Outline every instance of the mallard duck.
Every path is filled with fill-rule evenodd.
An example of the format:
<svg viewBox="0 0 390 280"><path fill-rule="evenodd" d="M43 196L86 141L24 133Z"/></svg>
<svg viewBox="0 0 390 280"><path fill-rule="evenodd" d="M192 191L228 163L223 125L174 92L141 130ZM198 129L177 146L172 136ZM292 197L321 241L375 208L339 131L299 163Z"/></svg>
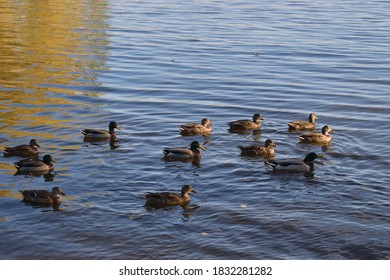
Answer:
<svg viewBox="0 0 390 280"><path fill-rule="evenodd" d="M316 124L314 120L319 118L313 113L312 112L309 116L309 122L304 120L301 120L290 122L287 123L290 130L307 130L314 129Z"/></svg>
<svg viewBox="0 0 390 280"><path fill-rule="evenodd" d="M269 156L273 156L274 154L274 148L277 147L274 142L274 141L269 139L265 141L265 145L263 146L258 145L246 146L239 146L240 150L241 150L241 154L246 155L250 155Z"/></svg>
<svg viewBox="0 0 390 280"><path fill-rule="evenodd" d="M330 143L331 139L332 139L330 134L328 133L331 132L335 132L327 125L322 128L322 133L311 133L303 134L298 137L301 141L302 143L321 144L326 144Z"/></svg>
<svg viewBox="0 0 390 280"><path fill-rule="evenodd" d="M52 157L51 155L45 155L42 160L38 159L25 159L14 163L14 166L17 168L18 172L24 172L22 173L29 172L48 172L53 170L54 168L52 162L56 162Z"/></svg>
<svg viewBox="0 0 390 280"><path fill-rule="evenodd" d="M169 159L189 159L200 158L201 156L201 152L197 149L206 150L198 141L193 141L190 146L190 148L184 148L180 147L172 148L163 148L164 158Z"/></svg>
<svg viewBox="0 0 390 280"><path fill-rule="evenodd" d="M201 122L201 124L193 123L186 124L179 126L180 132L183 135L187 136L203 134L207 134L211 133L212 125L213 125L209 119L207 118L203 118Z"/></svg>
<svg viewBox="0 0 390 280"><path fill-rule="evenodd" d="M229 126L231 130L241 130L258 129L261 127L261 123L260 120L265 120L261 116L261 115L257 113L253 115L253 119L251 120L239 120L226 123L229 125Z"/></svg>
<svg viewBox="0 0 390 280"><path fill-rule="evenodd" d="M50 192L46 190L20 190L23 196L24 200L25 201L30 203L45 204L59 204L63 201L59 195L67 196L66 195L61 189L62 188L55 186L57 187L53 187L52 191Z"/></svg>
<svg viewBox="0 0 390 280"><path fill-rule="evenodd" d="M146 200L146 206L161 207L173 206L180 205L188 204L190 202L190 198L189 193L191 192L198 193L189 185L184 185L181 190L181 194L172 193L168 192L150 193L146 194L144 197Z"/></svg>
<svg viewBox="0 0 390 280"><path fill-rule="evenodd" d="M295 158L283 159L277 161L273 161L269 162L267 161L264 163L271 165L273 169L273 170L282 171L290 171L305 172L309 172L314 170L314 166L313 161L317 158L322 157L313 152L307 154L304 160L299 159Z"/></svg>
<svg viewBox="0 0 390 280"><path fill-rule="evenodd" d="M7 148L5 148L4 153L4 157L18 156L21 157L34 157L38 156L40 146L37 142L36 139L31 139L29 143L29 145L25 144Z"/></svg>
<svg viewBox="0 0 390 280"><path fill-rule="evenodd" d="M121 129L116 122L113 121L109 123L109 130L97 129L84 129L80 132L85 136L84 140L87 141L97 141L102 140L115 139L116 137L116 133L114 129L116 129L121 130Z"/></svg>

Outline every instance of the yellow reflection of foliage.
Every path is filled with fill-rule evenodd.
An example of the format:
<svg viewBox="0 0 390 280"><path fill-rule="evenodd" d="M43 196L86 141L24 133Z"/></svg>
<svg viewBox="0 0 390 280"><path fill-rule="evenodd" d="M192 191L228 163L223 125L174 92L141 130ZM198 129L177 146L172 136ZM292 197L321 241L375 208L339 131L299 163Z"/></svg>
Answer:
<svg viewBox="0 0 390 280"><path fill-rule="evenodd" d="M67 112L80 105L66 98L66 94L84 94L92 96L98 93L88 91L88 86L97 86L96 76L97 70L105 69L106 52L108 41L106 31L106 13L107 5L105 0L58 0L54 1L44 0L0 0L0 132L13 138L20 137L34 137L34 132L29 132L28 128L34 128L43 126L61 128L66 127L68 122L74 122L73 114ZM47 129L43 129L39 131L40 138L49 138L56 137Z"/></svg>
<svg viewBox="0 0 390 280"><path fill-rule="evenodd" d="M21 194L18 192L16 193L12 191L8 190L0 190L0 197L10 197L14 198L19 199L23 198Z"/></svg>

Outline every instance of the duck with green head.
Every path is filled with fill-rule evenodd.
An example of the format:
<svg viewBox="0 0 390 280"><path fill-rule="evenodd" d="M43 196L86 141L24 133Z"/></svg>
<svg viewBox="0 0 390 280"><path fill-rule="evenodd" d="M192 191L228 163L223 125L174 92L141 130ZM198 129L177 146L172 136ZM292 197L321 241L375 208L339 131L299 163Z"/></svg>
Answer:
<svg viewBox="0 0 390 280"><path fill-rule="evenodd" d="M290 122L287 123L289 128L289 130L310 130L315 129L315 124L316 126L315 119L318 119L318 117L313 113L312 112L309 116L309 121L301 120L294 121Z"/></svg>
<svg viewBox="0 0 390 280"><path fill-rule="evenodd" d="M109 123L109 129L108 131L103 129L84 129L81 131L84 136L84 141L99 141L112 140L116 138L116 134L115 129L121 130L121 129L116 122L113 121Z"/></svg>
<svg viewBox="0 0 390 280"><path fill-rule="evenodd" d="M308 153L304 159L292 158L270 161L271 162L266 161L265 163L269 165L273 168L274 171L282 171L303 172L310 172L314 170L314 163L313 163L316 158L323 157L313 152L309 153L309 155Z"/></svg>
<svg viewBox="0 0 390 280"><path fill-rule="evenodd" d="M332 138L330 134L329 133L335 131L329 126L327 125L322 128L322 133L317 133L315 132L311 133L303 134L298 137L302 143L315 144L328 144L331 142Z"/></svg>
<svg viewBox="0 0 390 280"><path fill-rule="evenodd" d="M17 169L18 172L23 173L27 173L32 172L30 173L39 172L49 172L53 170L54 168L52 162L56 162L52 157L51 155L46 155L41 159L43 160L37 159L25 159L18 162L15 162L14 165Z"/></svg>
<svg viewBox="0 0 390 280"><path fill-rule="evenodd" d="M193 141L190 146L190 148L179 147L169 148L164 148L163 151L165 160L166 159L198 159L201 157L201 153L199 149L203 150L207 150L197 141Z"/></svg>
<svg viewBox="0 0 390 280"><path fill-rule="evenodd" d="M260 129L261 127L261 123L260 121L265 119L259 114L258 113L254 114L252 120L238 120L226 123L229 125L231 131L232 130L251 130Z"/></svg>
<svg viewBox="0 0 390 280"><path fill-rule="evenodd" d="M212 125L211 121L207 118L203 118L200 124L196 123L190 123L179 126L180 131L181 135L185 136L202 135L206 135L211 133Z"/></svg>
<svg viewBox="0 0 390 280"><path fill-rule="evenodd" d="M63 201L59 195L67 196L66 195L63 191L62 191L60 187L57 186L53 188L51 192L50 192L46 190L20 190L23 196L23 201L30 203L39 204L44 204L48 205L53 204L59 204Z"/></svg>
<svg viewBox="0 0 390 280"><path fill-rule="evenodd" d="M252 156L274 156L274 148L277 147L274 141L269 139L265 141L265 145L263 146L258 145L246 146L239 146L239 147L241 151L241 155Z"/></svg>
<svg viewBox="0 0 390 280"><path fill-rule="evenodd" d="M36 139L31 139L29 143L29 145L25 144L7 148L5 148L4 153L4 157L9 157L13 156L26 157L30 158L31 157L37 157L39 153L39 151L40 145L38 144Z"/></svg>
<svg viewBox="0 0 390 280"><path fill-rule="evenodd" d="M184 185L181 190L181 193L179 194L169 192L165 192L149 193L144 196L144 199L146 199L146 203L145 206L160 207L164 207L182 205L188 204L190 202L190 198L189 194L190 192L197 193L192 187L191 185Z"/></svg>

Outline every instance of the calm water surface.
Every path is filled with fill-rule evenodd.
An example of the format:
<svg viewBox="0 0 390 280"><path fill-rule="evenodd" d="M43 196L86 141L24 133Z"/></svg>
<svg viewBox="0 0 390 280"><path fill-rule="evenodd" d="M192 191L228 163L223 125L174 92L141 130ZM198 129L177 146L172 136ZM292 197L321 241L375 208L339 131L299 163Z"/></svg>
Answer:
<svg viewBox="0 0 390 280"><path fill-rule="evenodd" d="M32 138L37 138L43 154L50 154L56 159L55 172L49 176L14 176L16 157L0 159L0 259L390 259L390 137L390 56L389 1L227 1L217 0L87 1L0 1L0 148L27 143ZM272 138L278 146L275 158L302 157L311 151L322 154L312 175L273 173L261 158L241 157L237 146L263 142ZM319 117L317 128L329 124L336 132L329 148L299 144L297 134L288 132L286 122L307 117L312 111ZM193 210L177 208L151 210L144 207L142 195L150 191L179 191L183 184L191 184L199 193L192 196ZM20 189L49 189L58 184L68 194L59 208L26 206L21 200ZM193 140L201 141L207 149L199 163L162 161L162 148L166 146L187 146ZM112 119L121 125L116 145L84 143L80 130L87 127L106 128ZM266 119L260 133L229 133L226 122L250 117L257 111ZM204 117L209 117L214 124L211 136L184 137L179 135L178 124L200 121Z"/></svg>

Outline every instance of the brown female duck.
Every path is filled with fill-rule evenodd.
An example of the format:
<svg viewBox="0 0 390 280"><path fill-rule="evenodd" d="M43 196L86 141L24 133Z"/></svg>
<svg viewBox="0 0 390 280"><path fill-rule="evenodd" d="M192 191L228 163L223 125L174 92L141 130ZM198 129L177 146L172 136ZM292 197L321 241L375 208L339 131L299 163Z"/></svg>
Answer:
<svg viewBox="0 0 390 280"><path fill-rule="evenodd" d="M274 154L274 148L277 147L274 142L274 141L269 139L265 141L265 145L263 146L258 145L246 146L239 146L242 155L264 156L273 156Z"/></svg>
<svg viewBox="0 0 390 280"><path fill-rule="evenodd" d="M181 194L179 194L168 192L149 193L144 196L146 200L146 206L159 207L164 207L180 205L188 204L190 202L190 198L189 193L192 192L196 193L196 192L192 187L191 185L184 185L181 190Z"/></svg>
<svg viewBox="0 0 390 280"><path fill-rule="evenodd" d="M209 134L211 133L212 125L213 125L209 119L207 118L203 118L200 124L196 123L192 123L186 124L179 126L180 132L183 136L202 135Z"/></svg>
<svg viewBox="0 0 390 280"><path fill-rule="evenodd" d="M61 190L61 188L57 186L53 188L51 192L50 192L46 190L19 190L22 194L24 199L22 199L26 202L37 204L59 204L63 201L59 195L63 195L63 196L67 195Z"/></svg>
<svg viewBox="0 0 390 280"><path fill-rule="evenodd" d="M262 116L260 114L256 113L255 115L254 113L252 120L238 120L226 123L229 125L229 126L231 130L251 130L260 129L261 127L261 120L264 120Z"/></svg>
<svg viewBox="0 0 390 280"><path fill-rule="evenodd" d="M33 157L37 157L39 152L40 145L37 143L36 139L31 139L29 143L29 145L25 144L7 148L5 148L4 153L4 157L8 157L15 156L32 158Z"/></svg>
<svg viewBox="0 0 390 280"><path fill-rule="evenodd" d="M309 121L301 120L290 122L287 123L289 128L289 130L310 130L315 128L316 122L315 124L315 119L318 119L318 117L313 113L312 112L309 116Z"/></svg>
<svg viewBox="0 0 390 280"><path fill-rule="evenodd" d="M332 138L329 132L333 132L335 131L331 129L330 126L327 125L322 128L322 133L314 133L316 132L311 133L303 134L298 137L302 143L315 144L329 144Z"/></svg>

